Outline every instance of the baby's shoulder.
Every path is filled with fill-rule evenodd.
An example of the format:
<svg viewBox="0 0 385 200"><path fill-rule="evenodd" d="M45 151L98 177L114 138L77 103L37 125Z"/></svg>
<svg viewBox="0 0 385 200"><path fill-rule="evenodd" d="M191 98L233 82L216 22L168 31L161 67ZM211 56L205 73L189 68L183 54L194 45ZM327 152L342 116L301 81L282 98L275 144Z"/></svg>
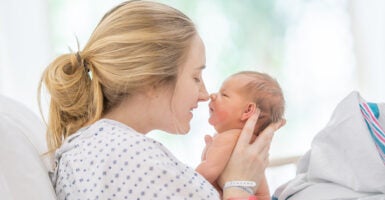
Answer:
<svg viewBox="0 0 385 200"><path fill-rule="evenodd" d="M229 130L225 131L229 133L240 134L242 130L243 129L231 129Z"/></svg>
<svg viewBox="0 0 385 200"><path fill-rule="evenodd" d="M214 142L216 139L217 141L220 140L235 140L235 141L239 138L241 131L241 129L232 129L219 133L215 134L213 138Z"/></svg>
<svg viewBox="0 0 385 200"><path fill-rule="evenodd" d="M226 134L226 136L229 135L240 135L241 131L241 129L231 129L224 131L216 134L216 136L219 135L225 136Z"/></svg>

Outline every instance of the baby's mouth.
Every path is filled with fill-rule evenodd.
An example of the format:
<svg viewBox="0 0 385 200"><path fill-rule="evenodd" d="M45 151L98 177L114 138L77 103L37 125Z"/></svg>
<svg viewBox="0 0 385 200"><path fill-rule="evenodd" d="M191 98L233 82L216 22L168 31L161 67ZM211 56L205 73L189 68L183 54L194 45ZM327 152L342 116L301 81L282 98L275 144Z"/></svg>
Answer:
<svg viewBox="0 0 385 200"><path fill-rule="evenodd" d="M210 113L214 111L214 110L211 105L209 105L209 109Z"/></svg>

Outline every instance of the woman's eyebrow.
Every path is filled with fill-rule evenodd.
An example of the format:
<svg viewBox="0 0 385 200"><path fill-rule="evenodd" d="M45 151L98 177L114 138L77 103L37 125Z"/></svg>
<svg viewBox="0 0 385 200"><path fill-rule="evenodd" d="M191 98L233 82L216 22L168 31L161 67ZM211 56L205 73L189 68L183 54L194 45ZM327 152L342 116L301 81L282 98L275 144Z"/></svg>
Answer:
<svg viewBox="0 0 385 200"><path fill-rule="evenodd" d="M201 65L203 66L196 67L195 70L199 71L205 69L206 67L206 65Z"/></svg>

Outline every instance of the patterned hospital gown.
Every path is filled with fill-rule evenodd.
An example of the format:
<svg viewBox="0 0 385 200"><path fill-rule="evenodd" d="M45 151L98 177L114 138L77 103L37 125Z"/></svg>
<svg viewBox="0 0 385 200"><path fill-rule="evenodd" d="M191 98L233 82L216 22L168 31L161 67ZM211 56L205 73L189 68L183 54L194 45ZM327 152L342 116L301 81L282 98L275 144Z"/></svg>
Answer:
<svg viewBox="0 0 385 200"><path fill-rule="evenodd" d="M51 173L51 178L57 195L59 200L81 199L79 200L96 199L135 199L160 199L164 200L171 199L179 200L186 199L220 199L218 194L214 188L200 175L191 168L183 164L176 158L160 143L139 133L123 124L112 120L102 119L90 126L80 130L75 134L67 138L63 145L56 151L55 156L56 169Z"/></svg>

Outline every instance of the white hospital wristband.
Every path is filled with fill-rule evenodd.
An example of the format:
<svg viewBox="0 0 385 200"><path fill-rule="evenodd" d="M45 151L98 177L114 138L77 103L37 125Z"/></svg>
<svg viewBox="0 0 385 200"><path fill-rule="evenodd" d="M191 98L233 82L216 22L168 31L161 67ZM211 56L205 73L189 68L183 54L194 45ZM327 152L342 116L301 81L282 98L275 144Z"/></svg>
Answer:
<svg viewBox="0 0 385 200"><path fill-rule="evenodd" d="M256 182L252 181L229 181L225 183L224 188L231 187L239 186L244 187L254 187L256 186Z"/></svg>
<svg viewBox="0 0 385 200"><path fill-rule="evenodd" d="M250 194L253 194L253 189L256 185L257 184L253 181L230 181L226 182L223 188L223 190L228 189L226 188L231 188L233 187L238 188L247 192Z"/></svg>

